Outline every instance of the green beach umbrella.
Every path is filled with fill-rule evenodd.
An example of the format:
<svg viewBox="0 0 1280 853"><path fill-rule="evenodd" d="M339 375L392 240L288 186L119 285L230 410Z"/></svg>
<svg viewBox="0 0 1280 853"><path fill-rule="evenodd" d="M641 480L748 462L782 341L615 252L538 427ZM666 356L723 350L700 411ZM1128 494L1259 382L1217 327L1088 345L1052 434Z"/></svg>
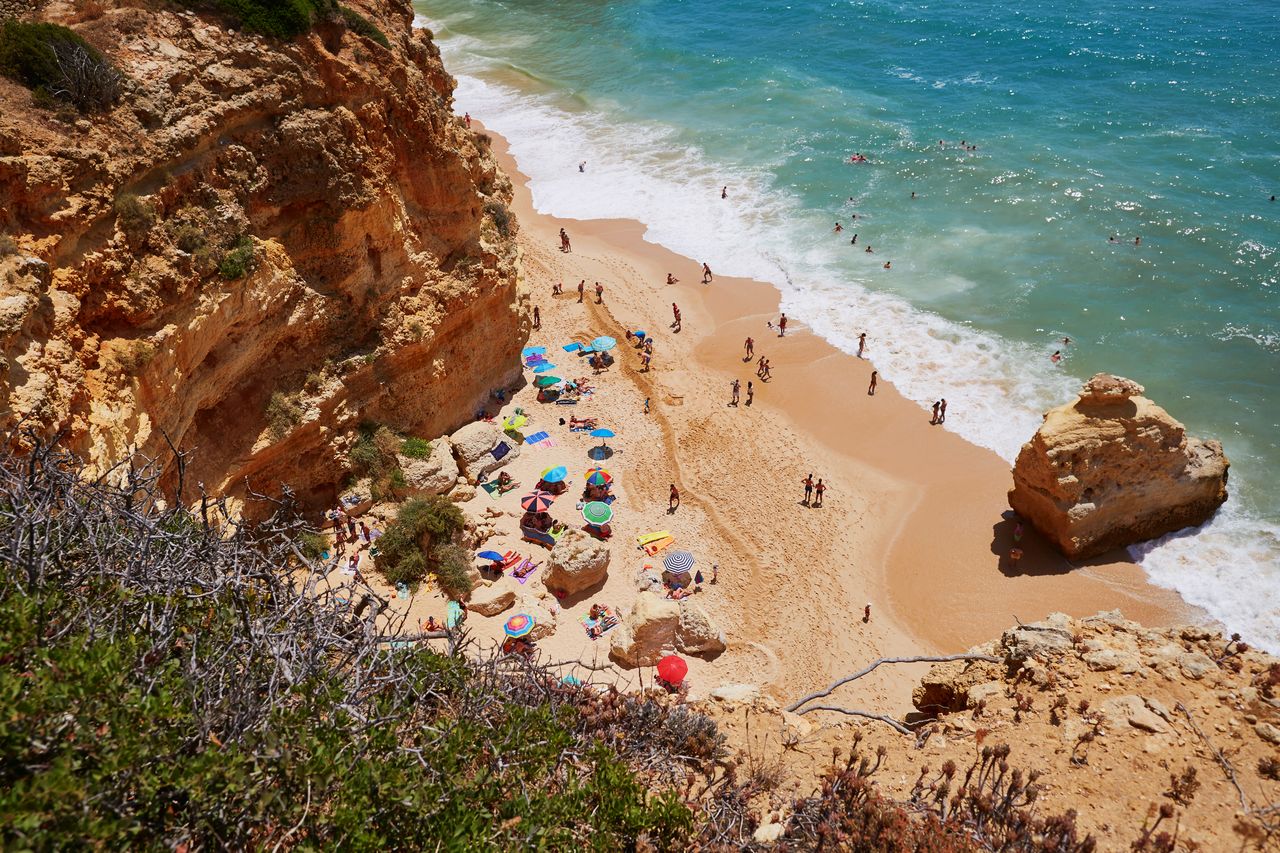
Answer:
<svg viewBox="0 0 1280 853"><path fill-rule="evenodd" d="M613 517L614 513L610 505L599 501L586 503L582 510L582 514L585 520L590 524L599 526L609 522Z"/></svg>
<svg viewBox="0 0 1280 853"><path fill-rule="evenodd" d="M560 377L550 376L542 375L544 376L538 376L534 381L534 385L539 388L548 388L562 383L564 381Z"/></svg>

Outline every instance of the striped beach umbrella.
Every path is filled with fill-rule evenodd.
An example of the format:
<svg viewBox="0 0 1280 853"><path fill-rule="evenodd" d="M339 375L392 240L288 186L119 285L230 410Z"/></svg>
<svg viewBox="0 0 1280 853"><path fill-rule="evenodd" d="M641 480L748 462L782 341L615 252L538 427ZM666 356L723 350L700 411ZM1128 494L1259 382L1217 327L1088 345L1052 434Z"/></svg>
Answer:
<svg viewBox="0 0 1280 853"><path fill-rule="evenodd" d="M613 518L614 512L610 505L600 501L593 501L585 504L581 512L585 520L590 524L598 526L607 523Z"/></svg>
<svg viewBox="0 0 1280 853"><path fill-rule="evenodd" d="M610 473L606 470L598 466L587 471L585 475L587 484L595 486L602 486L611 484L613 479Z"/></svg>
<svg viewBox="0 0 1280 853"><path fill-rule="evenodd" d="M533 617L526 613L518 613L507 620L504 626L504 631L506 635L513 638L517 638L525 636L531 632L535 625L535 621Z"/></svg>
<svg viewBox="0 0 1280 853"><path fill-rule="evenodd" d="M695 563L693 555L687 551L674 551L664 556L664 566L667 571L676 574L686 574L690 572Z"/></svg>
<svg viewBox="0 0 1280 853"><path fill-rule="evenodd" d="M540 478L543 482L550 483L555 483L562 482L567 476L568 472L566 466L556 466L545 469L541 474Z"/></svg>
<svg viewBox="0 0 1280 853"><path fill-rule="evenodd" d="M540 490L535 491L521 498L520 504L522 508L529 512L545 512L551 507L556 495Z"/></svg>

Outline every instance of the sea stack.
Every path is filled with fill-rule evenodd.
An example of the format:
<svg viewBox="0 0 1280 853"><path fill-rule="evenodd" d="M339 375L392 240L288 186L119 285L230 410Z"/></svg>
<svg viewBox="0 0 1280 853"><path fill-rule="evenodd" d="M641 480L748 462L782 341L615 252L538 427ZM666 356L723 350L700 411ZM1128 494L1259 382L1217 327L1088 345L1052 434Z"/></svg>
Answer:
<svg viewBox="0 0 1280 853"><path fill-rule="evenodd" d="M1022 447L1013 469L1014 488L1009 492L1009 505L1070 558L1086 558L1207 521L1227 498L1228 460L1219 441L1186 436L1185 427L1154 402L1142 396L1143 387L1130 379L1098 373L1084 385L1077 400L1049 411L1034 437Z"/></svg>

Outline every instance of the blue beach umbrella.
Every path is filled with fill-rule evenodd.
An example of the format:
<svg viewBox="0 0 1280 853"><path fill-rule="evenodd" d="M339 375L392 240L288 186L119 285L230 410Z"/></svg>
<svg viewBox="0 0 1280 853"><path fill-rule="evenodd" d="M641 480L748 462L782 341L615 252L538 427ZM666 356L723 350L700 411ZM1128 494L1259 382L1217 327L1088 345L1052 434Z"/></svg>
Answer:
<svg viewBox="0 0 1280 853"><path fill-rule="evenodd" d="M533 617L526 613L519 613L509 618L504 626L504 631L507 636L514 638L522 637L530 633L533 629L535 625L535 621Z"/></svg>
<svg viewBox="0 0 1280 853"><path fill-rule="evenodd" d="M594 437L607 438L615 437L615 433L611 430L606 428L599 428L590 432L590 435Z"/></svg>
<svg viewBox="0 0 1280 853"><path fill-rule="evenodd" d="M546 353L546 347L541 346L525 347L521 355L522 358L527 358L532 355L541 355Z"/></svg>
<svg viewBox="0 0 1280 853"><path fill-rule="evenodd" d="M555 369L555 365L548 362L542 362L535 365L532 369L533 372L539 374Z"/></svg>
<svg viewBox="0 0 1280 853"><path fill-rule="evenodd" d="M550 483L557 483L562 481L567 477L568 471L565 466L556 466L543 471L540 478L543 482Z"/></svg>
<svg viewBox="0 0 1280 853"><path fill-rule="evenodd" d="M603 336L593 340L591 344L592 349L601 352L610 350L616 347L616 341L613 337Z"/></svg>
<svg viewBox="0 0 1280 853"><path fill-rule="evenodd" d="M491 550L487 550L476 553L477 558L500 562L504 559L503 555Z"/></svg>

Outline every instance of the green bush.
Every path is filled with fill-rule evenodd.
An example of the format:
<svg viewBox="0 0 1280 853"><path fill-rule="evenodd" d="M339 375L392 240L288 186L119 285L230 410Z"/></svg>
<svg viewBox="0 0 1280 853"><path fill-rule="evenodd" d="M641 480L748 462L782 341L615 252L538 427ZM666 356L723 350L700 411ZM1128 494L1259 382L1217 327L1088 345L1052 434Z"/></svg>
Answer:
<svg viewBox="0 0 1280 853"><path fill-rule="evenodd" d="M411 499L401 506L394 521L389 525L379 541L378 566L389 582L421 580L428 573L434 575L442 590L451 597L462 598L472 590L467 573L469 562L468 556L454 545L453 538L463 527L464 518L460 509L445 497L430 496Z"/></svg>
<svg viewBox="0 0 1280 853"><path fill-rule="evenodd" d="M218 269L221 276L227 280L236 280L244 277L252 272L256 266L255 245L252 237L244 236L236 241L232 249L225 254L219 262Z"/></svg>
<svg viewBox="0 0 1280 853"><path fill-rule="evenodd" d="M491 200L485 203L484 209L493 220L496 228L503 237L510 237L510 232L511 216L507 207L500 202L495 200Z"/></svg>
<svg viewBox="0 0 1280 853"><path fill-rule="evenodd" d="M338 6L339 10L349 29L359 35L371 39L385 48L390 49L391 45L385 34L376 26L354 10L345 6Z"/></svg>
<svg viewBox="0 0 1280 853"><path fill-rule="evenodd" d="M310 30L321 19L335 20L340 16L336 0L174 0L178 5L202 11L213 11L228 17L232 23L245 31L280 39L292 39Z"/></svg>
<svg viewBox="0 0 1280 853"><path fill-rule="evenodd" d="M298 538L298 546L303 555L312 560L316 560L329 550L327 539L322 534L312 531L305 531Z"/></svg>
<svg viewBox="0 0 1280 853"><path fill-rule="evenodd" d="M114 204L118 227L129 239L136 242L142 240L150 231L156 222L156 214L154 208L147 202L132 194L124 194L117 198Z"/></svg>
<svg viewBox="0 0 1280 853"><path fill-rule="evenodd" d="M183 223L172 226L171 235L176 246L182 251L193 255L206 245L207 239L204 229L190 223Z"/></svg>
<svg viewBox="0 0 1280 853"><path fill-rule="evenodd" d="M304 410L297 396L277 391L272 394L266 409L266 416L269 430L274 438L280 439L287 435L302 420Z"/></svg>
<svg viewBox="0 0 1280 853"><path fill-rule="evenodd" d="M426 458L430 455L432 447L430 442L417 437L408 437L403 440L400 449L400 453L408 458L422 459Z"/></svg>
<svg viewBox="0 0 1280 853"><path fill-rule="evenodd" d="M28 87L46 103L52 99L71 103L83 112L105 109L113 105L119 97L123 87L123 77L106 58L76 33L60 25L7 20L0 30L0 73Z"/></svg>
<svg viewBox="0 0 1280 853"><path fill-rule="evenodd" d="M147 341L139 340L134 340L124 347L115 351L114 356L121 369L129 375L136 375L154 358L156 351L154 345Z"/></svg>

